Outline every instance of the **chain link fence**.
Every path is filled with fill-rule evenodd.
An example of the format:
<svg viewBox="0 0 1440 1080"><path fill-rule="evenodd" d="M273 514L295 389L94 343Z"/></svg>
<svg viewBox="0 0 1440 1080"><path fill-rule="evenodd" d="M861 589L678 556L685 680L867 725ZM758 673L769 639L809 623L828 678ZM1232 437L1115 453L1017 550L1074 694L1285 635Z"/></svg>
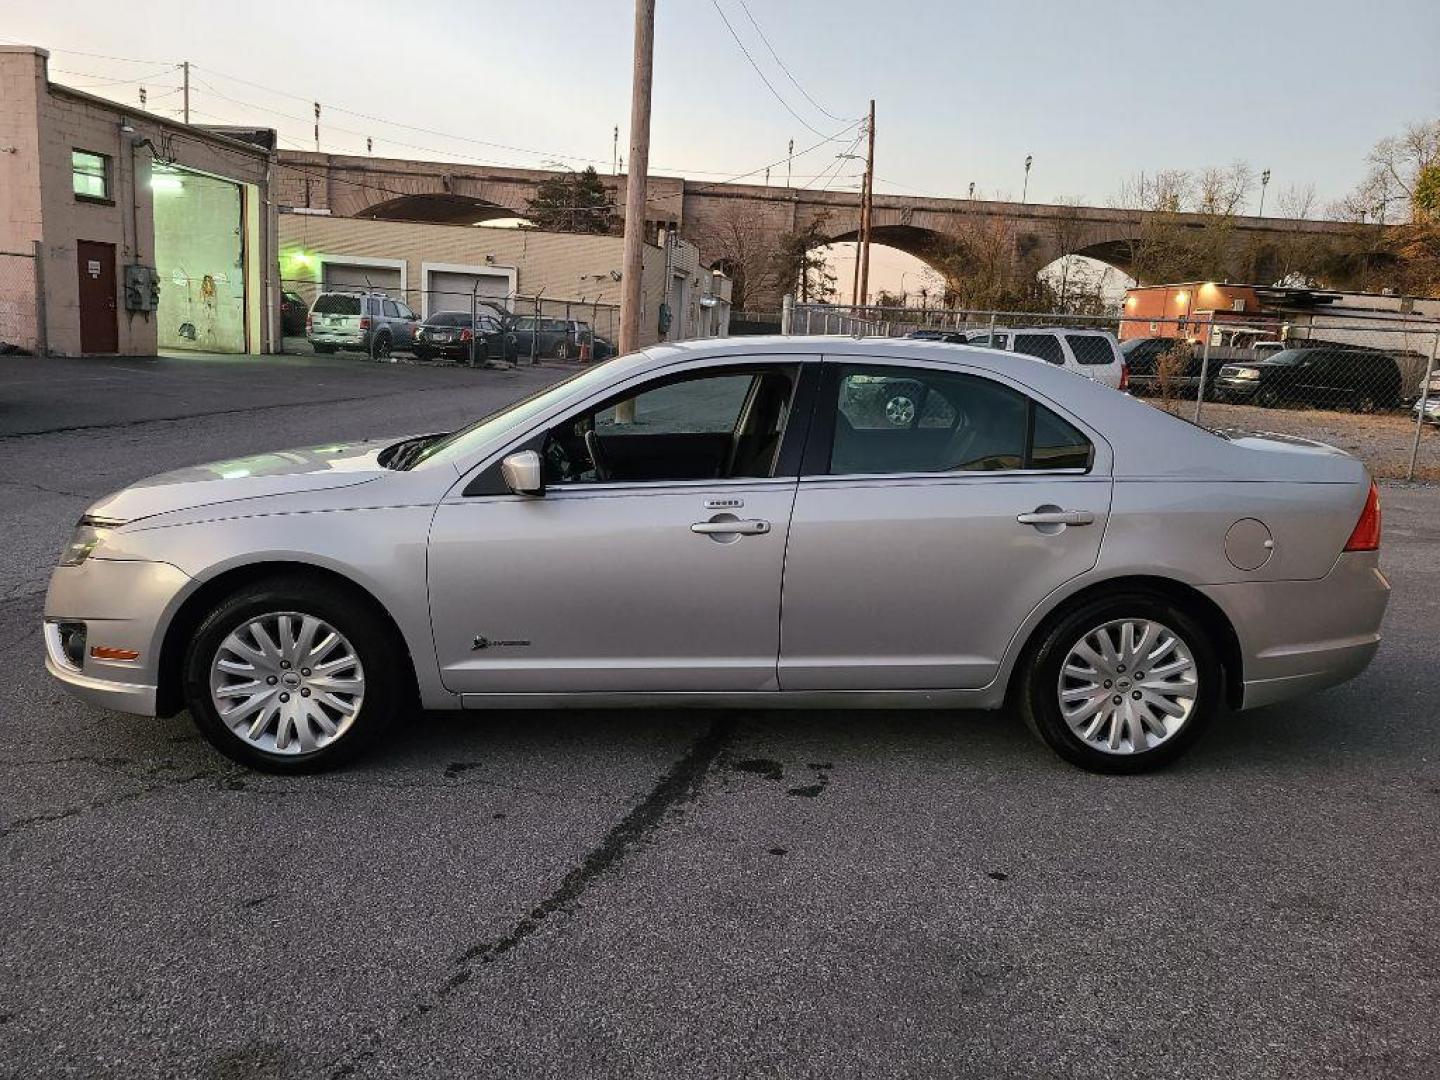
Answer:
<svg viewBox="0 0 1440 1080"><path fill-rule="evenodd" d="M384 281L327 286L312 279L281 279L282 352L294 354L334 353L376 355L382 327L374 319L388 322L389 355L424 361L469 363L474 366L499 363L537 364L545 360L586 361L606 359L615 353L620 321L618 304L588 299L510 294L496 295L480 284L468 291L404 287ZM452 332L439 344L427 345L428 331L416 341L415 326L433 323ZM378 298L378 315L370 315L373 305L327 299L315 310L323 294ZM359 326L360 318L372 319L372 325ZM504 339L496 338L495 323Z"/></svg>
<svg viewBox="0 0 1440 1080"><path fill-rule="evenodd" d="M40 277L40 264L35 252L0 251L0 355L41 353L45 351L42 291Z"/></svg>
<svg viewBox="0 0 1440 1080"><path fill-rule="evenodd" d="M1293 321L1221 319L1218 313L1192 318L1160 319L1022 312L797 305L788 305L781 316L782 333L923 338L979 347L992 347L1065 366L1115 384L1122 380L1128 393L1209 428L1264 431L1329 443L1360 457L1377 477L1440 481L1440 323L1435 320L1316 315ZM1102 331L1109 343L1106 354L1097 355L1094 331Z"/></svg>

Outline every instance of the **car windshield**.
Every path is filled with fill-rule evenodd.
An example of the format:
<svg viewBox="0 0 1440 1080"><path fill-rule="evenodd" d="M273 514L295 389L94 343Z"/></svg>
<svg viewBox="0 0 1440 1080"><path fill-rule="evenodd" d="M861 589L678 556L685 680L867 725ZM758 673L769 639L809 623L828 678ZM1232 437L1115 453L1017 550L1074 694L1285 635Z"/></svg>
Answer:
<svg viewBox="0 0 1440 1080"><path fill-rule="evenodd" d="M437 438L412 455L407 455L404 468L413 469L419 466L453 462L546 411L554 402L576 390L583 390L594 384L606 382L614 372L608 364L582 369L569 377L528 397L524 398L480 419L466 427Z"/></svg>
<svg viewBox="0 0 1440 1080"><path fill-rule="evenodd" d="M1304 356L1306 350L1293 349L1277 352L1265 361L1271 365L1293 365L1299 363Z"/></svg>

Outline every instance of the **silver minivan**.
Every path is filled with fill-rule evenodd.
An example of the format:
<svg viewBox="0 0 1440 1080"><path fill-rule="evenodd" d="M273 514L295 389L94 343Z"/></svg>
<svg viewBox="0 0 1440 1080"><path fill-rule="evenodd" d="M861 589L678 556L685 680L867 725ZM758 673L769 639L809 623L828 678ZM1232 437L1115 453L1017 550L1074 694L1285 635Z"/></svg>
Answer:
<svg viewBox="0 0 1440 1080"><path fill-rule="evenodd" d="M404 302L379 292L329 291L319 294L306 319L306 338L317 353L333 353L341 349L364 351L374 359L388 359L394 349L409 350L413 347L416 328L420 320Z"/></svg>

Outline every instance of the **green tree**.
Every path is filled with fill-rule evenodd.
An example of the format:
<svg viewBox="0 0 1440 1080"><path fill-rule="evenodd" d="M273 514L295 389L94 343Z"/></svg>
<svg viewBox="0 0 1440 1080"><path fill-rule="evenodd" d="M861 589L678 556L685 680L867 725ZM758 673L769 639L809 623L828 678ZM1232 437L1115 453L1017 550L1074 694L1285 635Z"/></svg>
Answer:
<svg viewBox="0 0 1440 1080"><path fill-rule="evenodd" d="M822 214L802 229L783 234L778 238L772 258L773 271L776 281L787 291L793 289L796 296L802 303L832 302L837 293L837 279L829 269L823 250L828 241L828 216Z"/></svg>
<svg viewBox="0 0 1440 1080"><path fill-rule="evenodd" d="M551 231L604 234L613 232L615 220L613 194L606 188L593 167L587 167L582 173L572 171L549 178L539 184L533 197L527 201L527 216L536 228Z"/></svg>

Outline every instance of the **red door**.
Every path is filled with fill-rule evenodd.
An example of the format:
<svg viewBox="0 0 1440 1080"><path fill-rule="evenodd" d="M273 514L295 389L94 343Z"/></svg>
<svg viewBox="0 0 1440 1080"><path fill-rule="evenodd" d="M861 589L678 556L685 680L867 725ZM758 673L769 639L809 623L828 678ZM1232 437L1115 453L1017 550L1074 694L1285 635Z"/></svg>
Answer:
<svg viewBox="0 0 1440 1080"><path fill-rule="evenodd" d="M77 256L81 341L81 351L85 353L114 353L118 351L116 247L112 244L81 240L77 242Z"/></svg>

